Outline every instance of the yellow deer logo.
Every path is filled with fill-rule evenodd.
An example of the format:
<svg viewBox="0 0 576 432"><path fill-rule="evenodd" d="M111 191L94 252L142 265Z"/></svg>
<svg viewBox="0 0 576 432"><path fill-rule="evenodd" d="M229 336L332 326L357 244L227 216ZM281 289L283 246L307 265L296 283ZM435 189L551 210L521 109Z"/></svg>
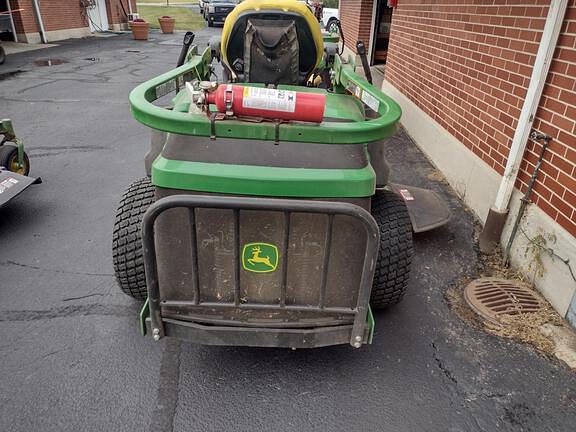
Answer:
<svg viewBox="0 0 576 432"><path fill-rule="evenodd" d="M253 265L259 264L263 264L270 268L275 269L273 268L277 267L270 262L270 257L260 257L261 251L262 253L261 248L258 246L252 248L252 258L248 258L248 262Z"/></svg>
<svg viewBox="0 0 576 432"><path fill-rule="evenodd" d="M270 273L276 271L278 265L279 259L278 249L275 245L266 243L250 243L245 245L244 246L242 252L242 265L244 270L253 273Z"/></svg>

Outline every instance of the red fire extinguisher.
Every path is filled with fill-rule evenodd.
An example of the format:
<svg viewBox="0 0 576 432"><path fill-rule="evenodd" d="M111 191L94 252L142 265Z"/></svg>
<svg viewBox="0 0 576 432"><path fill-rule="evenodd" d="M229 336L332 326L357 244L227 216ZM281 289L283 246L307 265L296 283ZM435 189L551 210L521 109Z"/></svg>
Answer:
<svg viewBox="0 0 576 432"><path fill-rule="evenodd" d="M229 84L222 84L215 90L207 94L208 103L217 107L218 111L230 115L265 118L269 119L290 120L319 123L323 121L325 106L325 94L305 93L293 91L256 87L248 87Z"/></svg>

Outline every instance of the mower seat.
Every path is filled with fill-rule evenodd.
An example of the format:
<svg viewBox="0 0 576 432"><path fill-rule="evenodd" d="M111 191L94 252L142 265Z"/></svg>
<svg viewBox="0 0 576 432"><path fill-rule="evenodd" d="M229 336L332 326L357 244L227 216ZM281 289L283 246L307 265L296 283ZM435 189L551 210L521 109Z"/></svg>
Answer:
<svg viewBox="0 0 576 432"><path fill-rule="evenodd" d="M323 42L319 24L307 6L294 0L247 0L236 7L226 20L222 34L220 51L225 71L231 81L272 84L304 85L312 73L320 64L323 54Z"/></svg>

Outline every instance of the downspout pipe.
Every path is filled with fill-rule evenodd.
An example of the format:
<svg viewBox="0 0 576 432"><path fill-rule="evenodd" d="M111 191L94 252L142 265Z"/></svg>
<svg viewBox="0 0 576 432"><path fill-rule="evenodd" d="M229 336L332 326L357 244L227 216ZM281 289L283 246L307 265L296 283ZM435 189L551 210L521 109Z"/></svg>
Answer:
<svg viewBox="0 0 576 432"><path fill-rule="evenodd" d="M11 27L14 39L14 42L18 42L18 38L15 25L13 16L13 12L10 12L9 15ZM11 11L12 9L11 5L10 0L7 0L7 7L8 11Z"/></svg>
<svg viewBox="0 0 576 432"><path fill-rule="evenodd" d="M508 208L517 178L520 165L523 159L526 147L549 71L569 0L552 0L550 5L526 96L513 139L508 159L495 201L490 210L479 239L481 252L492 253L499 243L508 215Z"/></svg>
<svg viewBox="0 0 576 432"><path fill-rule="evenodd" d="M33 0L33 5L36 18L37 21L40 28L40 34L42 43L47 44L48 42L45 29L44 26L43 20L38 2L38 0Z"/></svg>

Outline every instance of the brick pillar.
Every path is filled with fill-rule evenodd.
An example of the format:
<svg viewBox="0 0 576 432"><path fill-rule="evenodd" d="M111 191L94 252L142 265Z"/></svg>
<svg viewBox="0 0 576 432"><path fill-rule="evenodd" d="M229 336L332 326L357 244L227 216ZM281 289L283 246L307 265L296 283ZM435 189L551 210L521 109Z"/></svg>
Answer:
<svg viewBox="0 0 576 432"><path fill-rule="evenodd" d="M130 9L128 3L131 2L132 9L133 13L137 12L136 0L106 0L106 4L109 23L112 30L119 30L127 28L127 19L126 14L130 12Z"/></svg>
<svg viewBox="0 0 576 432"><path fill-rule="evenodd" d="M32 0L11 0L11 9L23 9L22 11L13 13L13 17L16 30L16 32L19 36L20 39L23 34L38 32L39 30L36 21L32 4Z"/></svg>
<svg viewBox="0 0 576 432"><path fill-rule="evenodd" d="M340 0L340 19L345 38L346 47L350 49L353 53L356 53L356 42L362 40L366 46L369 53L370 51L371 30L373 19L373 12L374 0Z"/></svg>

